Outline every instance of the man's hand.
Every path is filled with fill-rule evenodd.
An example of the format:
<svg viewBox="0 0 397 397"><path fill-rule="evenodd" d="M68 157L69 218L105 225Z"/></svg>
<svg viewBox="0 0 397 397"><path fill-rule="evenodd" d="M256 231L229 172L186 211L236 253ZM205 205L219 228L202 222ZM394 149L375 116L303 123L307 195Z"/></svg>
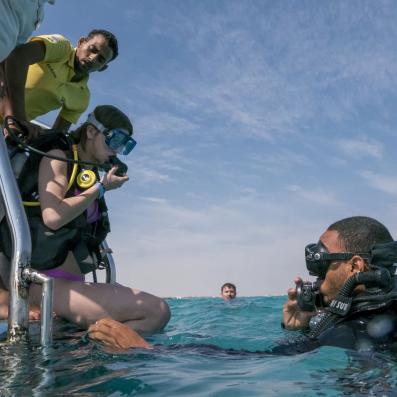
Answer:
<svg viewBox="0 0 397 397"><path fill-rule="evenodd" d="M298 305L297 301L296 292L296 287L288 289L288 298L287 302L283 306L283 322L285 329L292 330L297 330L304 329L308 327L310 318L316 313L310 312L302 311ZM300 284L302 281L302 279L298 277L294 281L296 285Z"/></svg>
<svg viewBox="0 0 397 397"><path fill-rule="evenodd" d="M41 314L40 307L34 306L30 306L29 309L29 320L33 320L37 321L40 320L41 316Z"/></svg>
<svg viewBox="0 0 397 397"><path fill-rule="evenodd" d="M29 138L29 140L37 138L42 132L43 130L41 127L33 123L25 121L20 121L16 122L12 121L9 121L8 126L9 130L10 128L14 134L18 136L22 133L25 136ZM4 134L6 138L9 135L6 128L5 130L4 128Z"/></svg>
<svg viewBox="0 0 397 397"><path fill-rule="evenodd" d="M117 166L113 166L108 172L104 174L101 180L102 183L106 190L106 191L115 189L120 188L123 184L129 180L129 178L127 175L123 176L117 176L116 174L117 170Z"/></svg>
<svg viewBox="0 0 397 397"><path fill-rule="evenodd" d="M119 349L138 348L143 348L150 349L153 347L145 341L140 335L126 325L110 318L104 318L99 320L94 324L91 325L88 330L89 338L100 341L106 345Z"/></svg>

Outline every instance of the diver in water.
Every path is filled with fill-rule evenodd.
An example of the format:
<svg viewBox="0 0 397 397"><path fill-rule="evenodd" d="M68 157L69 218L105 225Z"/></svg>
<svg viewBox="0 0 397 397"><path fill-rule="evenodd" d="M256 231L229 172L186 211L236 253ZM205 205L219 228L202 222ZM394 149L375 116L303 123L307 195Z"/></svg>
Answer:
<svg viewBox="0 0 397 397"><path fill-rule="evenodd" d="M292 354L311 350L322 345L335 346L356 350L370 350L377 346L393 343L397 327L397 281L395 275L397 264L397 246L387 228L375 219L361 216L356 216L340 220L328 227L316 244L309 244L305 249L306 265L310 275L318 277L315 283L303 282L301 278L295 279L296 288L288 289L288 300L283 306L283 327L288 330L303 330L303 336L297 339L297 343L290 343L276 347L274 353Z"/></svg>
<svg viewBox="0 0 397 397"><path fill-rule="evenodd" d="M56 315L83 328L90 328L90 337L117 347L149 346L136 333L147 335L162 329L169 322L170 312L167 303L162 299L142 291L116 284L85 282L84 275L95 270L102 259L99 245L110 231L105 198L112 190L122 188L129 178L125 173L119 174L119 166L113 166L100 176L98 167L107 164L119 153L126 155L132 150L136 143L132 137L133 127L128 117L113 105L97 106L82 125L67 138L61 133L44 134L38 138L44 141L41 148L47 156L30 155L19 176L18 182L28 219L32 238L31 266L36 269L54 278L54 311ZM12 245L6 223L5 218L0 224L0 249L4 262L0 267L3 287L8 287L7 263L12 255ZM30 297L33 304L37 304L41 295L41 286L32 285ZM8 294L0 289L0 315L8 306ZM81 162L78 170L65 160L73 157ZM56 141L52 138L46 150L46 139L55 134Z"/></svg>

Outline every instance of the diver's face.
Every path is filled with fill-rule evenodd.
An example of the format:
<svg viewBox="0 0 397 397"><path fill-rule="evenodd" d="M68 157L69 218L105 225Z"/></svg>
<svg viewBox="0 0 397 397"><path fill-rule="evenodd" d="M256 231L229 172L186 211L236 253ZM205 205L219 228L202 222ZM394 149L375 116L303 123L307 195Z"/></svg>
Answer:
<svg viewBox="0 0 397 397"><path fill-rule="evenodd" d="M224 287L221 293L222 297L226 300L230 300L235 298L236 296L236 291L234 288L225 286L227 287Z"/></svg>
<svg viewBox="0 0 397 397"><path fill-rule="evenodd" d="M78 70L87 73L104 70L107 66L108 62L112 59L113 51L108 45L108 41L102 34L98 34L89 39L84 37L79 40L76 50L75 63Z"/></svg>
<svg viewBox="0 0 397 397"><path fill-rule="evenodd" d="M87 125L87 142L86 149L95 160L96 161L101 164L108 162L111 156L117 155L116 151L111 149L105 142L105 135L92 125Z"/></svg>
<svg viewBox="0 0 397 397"><path fill-rule="evenodd" d="M328 304L336 297L348 278L353 274L352 271L351 260L346 261L337 261L331 262L324 279L320 287L320 293L323 295L324 303ZM334 230L327 230L320 238L320 240L327 249L329 253L336 253L345 252L345 248L339 237L339 233Z"/></svg>

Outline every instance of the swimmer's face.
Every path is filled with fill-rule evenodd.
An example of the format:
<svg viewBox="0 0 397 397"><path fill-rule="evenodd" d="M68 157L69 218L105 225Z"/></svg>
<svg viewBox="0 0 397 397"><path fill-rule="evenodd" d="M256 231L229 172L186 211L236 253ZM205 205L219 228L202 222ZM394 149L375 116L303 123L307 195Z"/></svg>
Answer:
<svg viewBox="0 0 397 397"><path fill-rule="evenodd" d="M76 49L75 64L77 69L82 72L89 73L105 70L109 61L113 58L113 50L109 47L107 39L101 34L97 34L89 39L84 37L80 38Z"/></svg>
<svg viewBox="0 0 397 397"><path fill-rule="evenodd" d="M221 296L226 300L230 300L235 298L236 296L236 290L232 287L226 286L222 289Z"/></svg>

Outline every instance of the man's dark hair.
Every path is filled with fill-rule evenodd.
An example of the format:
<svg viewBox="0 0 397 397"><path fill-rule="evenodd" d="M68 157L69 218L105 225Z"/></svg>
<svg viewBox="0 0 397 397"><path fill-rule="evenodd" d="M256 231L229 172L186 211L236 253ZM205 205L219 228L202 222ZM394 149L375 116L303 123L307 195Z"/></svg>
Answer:
<svg viewBox="0 0 397 397"><path fill-rule="evenodd" d="M334 230L338 232L339 237L347 252L356 253L362 253L369 252L372 245L380 243L385 243L393 241L393 239L390 233L386 227L378 221L370 217L358 216L346 218L331 224L327 230Z"/></svg>
<svg viewBox="0 0 397 397"><path fill-rule="evenodd" d="M236 291L237 291L236 286L234 284L230 283L227 283L223 284L221 288L221 293L225 287L232 288Z"/></svg>
<svg viewBox="0 0 397 397"><path fill-rule="evenodd" d="M100 29L95 29L91 31L90 31L87 37L87 39L91 39L93 37L97 35L101 35L104 36L108 43L108 46L112 49L113 55L110 61L115 59L118 55L118 42L116 37L110 32L106 30Z"/></svg>

